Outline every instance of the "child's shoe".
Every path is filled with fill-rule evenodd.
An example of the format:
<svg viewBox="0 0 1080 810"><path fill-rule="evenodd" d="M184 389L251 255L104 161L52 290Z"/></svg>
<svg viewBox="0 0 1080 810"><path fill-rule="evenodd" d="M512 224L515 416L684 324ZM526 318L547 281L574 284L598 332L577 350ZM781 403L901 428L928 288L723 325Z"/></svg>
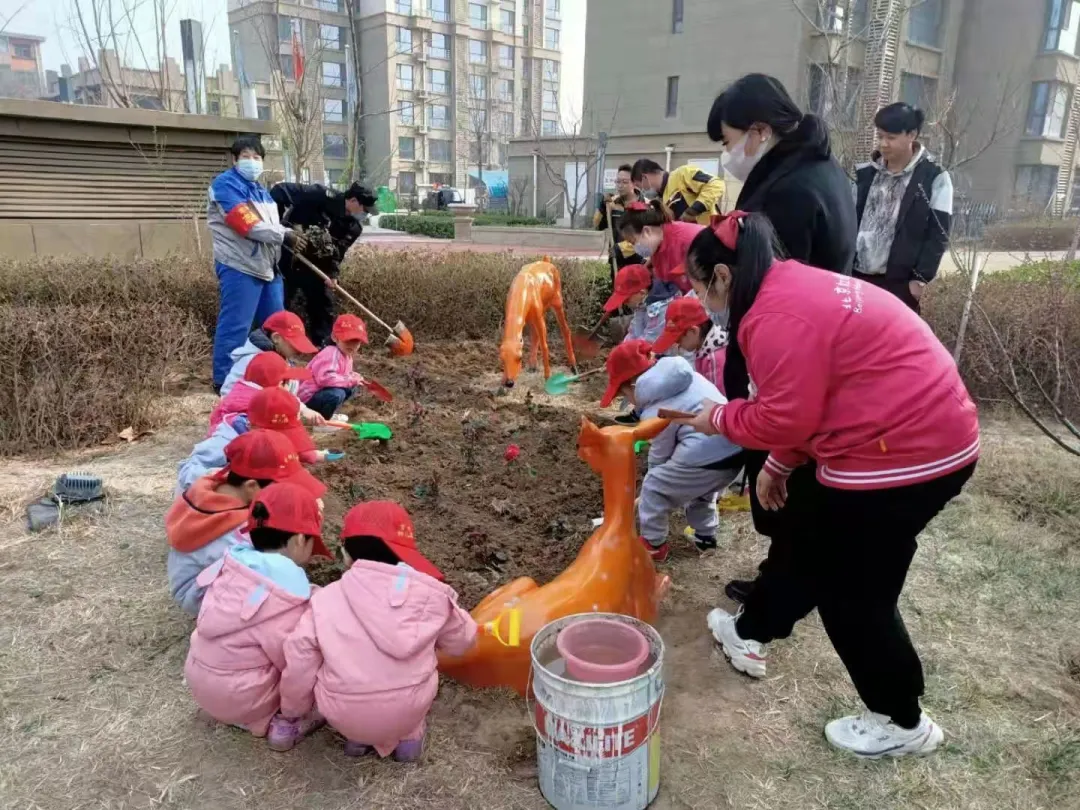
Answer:
<svg viewBox="0 0 1080 810"><path fill-rule="evenodd" d="M420 739L412 740L404 740L400 742L393 752L393 756L396 761L404 763L410 763L418 761L422 755L424 739L422 736Z"/></svg>
<svg viewBox="0 0 1080 810"><path fill-rule="evenodd" d="M648 551L654 562L659 563L666 561L670 553L670 547L668 542L666 541L659 545L654 545L643 537L639 539Z"/></svg>
<svg viewBox="0 0 1080 810"><path fill-rule="evenodd" d="M614 420L617 424L626 426L637 425L640 421L640 416L635 409L626 414L621 414L615 417Z"/></svg>
<svg viewBox="0 0 1080 810"><path fill-rule="evenodd" d="M715 536L706 536L695 533L692 527L687 526L684 531L684 536L688 539L693 542L698 551L703 553L717 549L717 542Z"/></svg>
<svg viewBox="0 0 1080 810"><path fill-rule="evenodd" d="M369 754L375 749L371 746L361 743L355 741L347 740L344 746L344 754L348 757L357 758L365 756Z"/></svg>
<svg viewBox="0 0 1080 810"><path fill-rule="evenodd" d="M273 717L267 737L269 747L275 751L282 752L290 750L303 738L325 724L325 719L316 709L304 717L292 719L286 718L279 714Z"/></svg>

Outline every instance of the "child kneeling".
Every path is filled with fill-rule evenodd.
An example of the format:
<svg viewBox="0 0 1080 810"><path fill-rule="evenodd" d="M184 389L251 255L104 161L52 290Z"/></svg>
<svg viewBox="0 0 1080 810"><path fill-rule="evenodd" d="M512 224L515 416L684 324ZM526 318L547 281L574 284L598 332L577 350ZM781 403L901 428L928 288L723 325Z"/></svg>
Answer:
<svg viewBox="0 0 1080 810"><path fill-rule="evenodd" d="M683 507L697 547L701 552L715 548L719 519L716 506L719 491L733 481L742 466L741 449L721 435L708 436L686 426L672 423L653 439L650 445L647 473L642 484L638 508L638 519L642 540L655 561L666 560L671 550L667 541L671 511ZM646 341L629 341L614 348L606 361L609 380L601 405L606 408L617 395L632 402L643 418L655 417L660 408L697 413L705 399L724 404L726 400L716 387L691 367L688 361L680 357L656 357Z"/></svg>
<svg viewBox="0 0 1080 810"><path fill-rule="evenodd" d="M285 645L286 666L281 679L282 715L304 717L315 706L347 740L345 754L356 757L374 750L384 758L392 753L397 761L415 761L422 755L426 719L438 688L436 649L454 656L464 654L475 642L478 627L468 613L457 605L457 594L442 582L442 573L417 550L412 523L405 509L394 502L359 503L345 517L342 535L346 574L312 596L309 608Z"/></svg>
<svg viewBox="0 0 1080 810"><path fill-rule="evenodd" d="M275 483L260 491L252 504L247 527L252 546L233 546L218 563L202 573L197 580L206 590L185 665L185 675L194 699L201 709L219 722L244 728L257 737L269 736L272 749L291 748L297 738L321 725L323 719L313 712L297 724L275 720L279 707L279 679L285 664L283 644L303 615L313 590L303 569L313 555L331 556L321 540L322 516L315 496L295 484Z"/></svg>
<svg viewBox="0 0 1080 810"><path fill-rule="evenodd" d="M356 387L363 382L362 376L354 371L354 361L362 344L368 343L367 329L362 320L353 315L345 314L335 320L332 331L333 344L322 349L307 365L312 378L300 385L299 396L306 406L327 419L332 419L337 409L355 394Z"/></svg>

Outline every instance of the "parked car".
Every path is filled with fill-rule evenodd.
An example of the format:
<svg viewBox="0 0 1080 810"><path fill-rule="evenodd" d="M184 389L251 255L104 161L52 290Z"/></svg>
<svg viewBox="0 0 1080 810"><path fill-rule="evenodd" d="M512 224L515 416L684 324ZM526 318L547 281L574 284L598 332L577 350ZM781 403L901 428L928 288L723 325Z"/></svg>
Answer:
<svg viewBox="0 0 1080 810"><path fill-rule="evenodd" d="M457 189L448 187L443 187L429 191L422 205L423 210L446 210L449 204L457 204L466 202L463 192Z"/></svg>

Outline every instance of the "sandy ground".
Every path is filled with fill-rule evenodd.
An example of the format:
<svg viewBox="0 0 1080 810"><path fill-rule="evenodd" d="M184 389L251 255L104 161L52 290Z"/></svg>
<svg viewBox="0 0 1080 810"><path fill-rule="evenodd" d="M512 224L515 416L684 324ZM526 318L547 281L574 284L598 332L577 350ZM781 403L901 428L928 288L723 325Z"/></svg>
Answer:
<svg viewBox="0 0 1080 810"><path fill-rule="evenodd" d="M132 445L56 460L24 459L0 465L0 808L56 810L82 808L196 808L274 810L546 808L536 786L533 735L524 702L508 694L479 692L445 681L432 714L427 754L419 766L345 758L335 735L323 730L288 754L275 754L243 732L200 722L180 674L192 625L170 602L165 585L162 515L170 502L176 464L198 437L210 397L190 397L176 404L174 424ZM667 695L663 708L663 772L658 808L787 808L985 810L1080 807L1080 523L1080 473L1075 462L1039 439L995 423L987 428L985 461L975 485L926 532L901 606L923 655L928 675L927 708L947 731L947 745L932 758L864 764L830 750L820 734L824 721L857 708L855 695L815 616L800 625L792 639L771 646L769 679L756 683L736 674L714 650L703 620L728 578L749 573L765 549L742 515L727 520L718 553L701 559L684 549L669 567L675 583L658 626L667 644ZM60 472L82 468L105 476L110 496L103 508L69 515L58 530L32 536L23 529L22 508ZM583 403L569 400L559 405L575 423Z"/></svg>

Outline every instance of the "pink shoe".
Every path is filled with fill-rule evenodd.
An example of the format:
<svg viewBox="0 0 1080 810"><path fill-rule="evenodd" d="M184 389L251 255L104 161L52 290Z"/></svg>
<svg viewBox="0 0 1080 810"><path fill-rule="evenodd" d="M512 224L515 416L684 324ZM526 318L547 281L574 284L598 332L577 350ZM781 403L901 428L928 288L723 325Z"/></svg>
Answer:
<svg viewBox="0 0 1080 810"><path fill-rule="evenodd" d="M393 752L393 756L396 761L404 763L411 763L419 760L423 751L424 737L414 740L404 740L400 742Z"/></svg>
<svg viewBox="0 0 1080 810"><path fill-rule="evenodd" d="M375 749L371 746L361 743L355 741L347 740L344 746L344 752L347 757L359 758L368 755Z"/></svg>
<svg viewBox="0 0 1080 810"><path fill-rule="evenodd" d="M301 718L290 719L278 714L272 719L267 737L269 747L275 751L282 752L290 750L302 739L325 724L325 719L316 709Z"/></svg>

